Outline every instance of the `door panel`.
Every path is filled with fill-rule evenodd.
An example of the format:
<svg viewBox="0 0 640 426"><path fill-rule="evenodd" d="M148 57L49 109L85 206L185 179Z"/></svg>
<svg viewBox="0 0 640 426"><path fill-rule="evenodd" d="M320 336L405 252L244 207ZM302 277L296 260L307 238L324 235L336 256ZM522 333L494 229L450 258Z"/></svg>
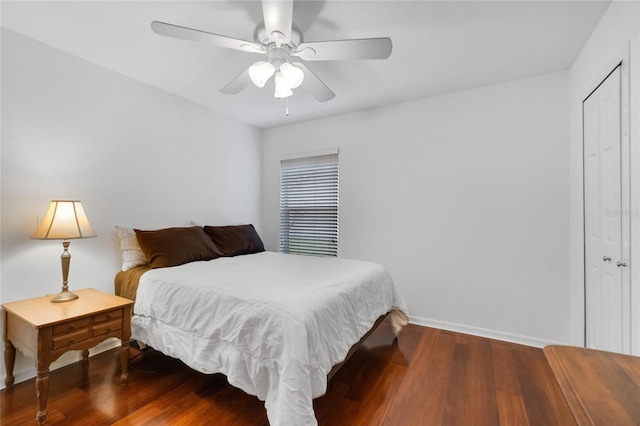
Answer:
<svg viewBox="0 0 640 426"><path fill-rule="evenodd" d="M622 268L616 264L622 261L622 235L621 170L620 95L620 67L617 67L607 78L583 103L584 131L585 239L585 259L586 333L587 347L618 352L623 350L623 330Z"/></svg>
<svg viewBox="0 0 640 426"><path fill-rule="evenodd" d="M600 282L601 265L599 264L589 266L585 275L586 283L586 300L585 307L587 314L592 317L598 313L596 306L599 297L598 293L600 286L595 284ZM597 318L588 318L588 323L586 329L586 337L587 347L593 347L592 342L596 339L598 332L594 326L594 324L598 324L599 322Z"/></svg>

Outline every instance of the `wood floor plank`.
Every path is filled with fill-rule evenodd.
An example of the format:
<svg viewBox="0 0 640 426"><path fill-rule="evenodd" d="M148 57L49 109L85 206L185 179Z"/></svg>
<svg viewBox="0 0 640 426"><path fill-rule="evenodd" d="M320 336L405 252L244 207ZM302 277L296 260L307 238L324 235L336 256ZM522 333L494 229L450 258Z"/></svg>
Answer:
<svg viewBox="0 0 640 426"><path fill-rule="evenodd" d="M365 342L329 383L326 394L314 401L314 409L320 426L395 426L542 425L546 426L575 424L566 402L540 349L409 324L396 341L387 323L383 323ZM179 361L152 350L139 354L133 349L128 385L119 385L119 349L91 357L87 366L79 363L51 372L48 425L119 425L167 425L268 426L263 402L230 385L223 375L205 375L192 370ZM0 391L0 424L5 425L35 425L36 404L34 379Z"/></svg>
<svg viewBox="0 0 640 426"><path fill-rule="evenodd" d="M560 398L561 390L547 362L541 349L522 346L512 351L517 366L517 370L523 398L531 424L557 424L561 425L576 424L564 397Z"/></svg>
<svg viewBox="0 0 640 426"><path fill-rule="evenodd" d="M454 348L453 361L455 368L451 369L447 399L447 409L443 418L443 424L465 424L470 426L477 425L490 425L499 423L495 394L495 388L493 366L491 360L490 341L467 335L464 339L458 338Z"/></svg>
<svg viewBox="0 0 640 426"><path fill-rule="evenodd" d="M494 369L494 377L496 392L496 399L500 424L514 425L516 426L529 424L526 408L523 398L516 367L512 354L511 346L502 342L491 341L492 358L492 362L499 367Z"/></svg>
<svg viewBox="0 0 640 426"><path fill-rule="evenodd" d="M113 423L113 425L118 426L141 426L150 419L154 419L161 413L162 409L155 404L147 404L139 409Z"/></svg>
<svg viewBox="0 0 640 426"><path fill-rule="evenodd" d="M640 425L640 358L638 357L590 349L554 345L545 347L544 352L578 424L583 425Z"/></svg>
<svg viewBox="0 0 640 426"><path fill-rule="evenodd" d="M445 402L448 383L443 377L450 368L453 349L453 341L434 329L426 329L419 337L419 342L414 353L407 360L407 370L401 381L398 391L388 412L384 425L396 425L413 424L419 420L427 424L440 424L445 407ZM412 330L411 324L407 331ZM443 376L438 378L439 373Z"/></svg>

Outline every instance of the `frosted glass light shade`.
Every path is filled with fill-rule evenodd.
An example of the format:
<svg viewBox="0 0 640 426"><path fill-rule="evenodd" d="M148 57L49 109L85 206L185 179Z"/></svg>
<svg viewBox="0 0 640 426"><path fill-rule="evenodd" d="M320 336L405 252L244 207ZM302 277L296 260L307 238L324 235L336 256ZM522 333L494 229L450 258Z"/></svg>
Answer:
<svg viewBox="0 0 640 426"><path fill-rule="evenodd" d="M294 89L300 86L304 79L304 73L302 69L291 64L287 62L280 66L280 72L284 77L290 89Z"/></svg>
<svg viewBox="0 0 640 426"><path fill-rule="evenodd" d="M48 212L41 224L31 236L34 239L64 239L62 240L93 237L97 236L90 224L80 201L62 200L53 200L50 205Z"/></svg>
<svg viewBox="0 0 640 426"><path fill-rule="evenodd" d="M249 67L249 76L252 81L256 86L261 88L265 85L267 80L273 75L275 71L275 67L269 62L265 61L259 61Z"/></svg>
<svg viewBox="0 0 640 426"><path fill-rule="evenodd" d="M286 79L280 71L277 71L275 75L275 89L274 98L285 98L291 96L293 93Z"/></svg>

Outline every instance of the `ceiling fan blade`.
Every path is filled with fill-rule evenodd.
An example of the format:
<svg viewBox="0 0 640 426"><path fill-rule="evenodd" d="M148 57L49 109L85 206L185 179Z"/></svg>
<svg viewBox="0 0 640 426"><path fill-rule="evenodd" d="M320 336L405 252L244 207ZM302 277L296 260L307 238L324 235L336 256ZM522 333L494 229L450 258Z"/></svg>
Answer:
<svg viewBox="0 0 640 426"><path fill-rule="evenodd" d="M249 70L247 69L232 80L219 91L224 94L237 94L252 83L249 74Z"/></svg>
<svg viewBox="0 0 640 426"><path fill-rule="evenodd" d="M387 59L390 55L392 51L392 42L390 38L386 37L382 38L373 38L314 42L304 43L300 44L292 55L308 61L347 60L378 59Z"/></svg>
<svg viewBox="0 0 640 426"><path fill-rule="evenodd" d="M297 62L292 65L298 66L303 69L305 76L301 86L315 98L320 102L324 102L334 98L335 94L305 65L301 63Z"/></svg>
<svg viewBox="0 0 640 426"><path fill-rule="evenodd" d="M226 48L250 52L261 53L265 52L263 47L253 42L220 35L203 31L157 21L151 22L151 27L154 32L160 35L206 43Z"/></svg>
<svg viewBox="0 0 640 426"><path fill-rule="evenodd" d="M291 37L293 6L293 0L262 0L263 13L266 33L268 37L274 41L277 45L289 43Z"/></svg>

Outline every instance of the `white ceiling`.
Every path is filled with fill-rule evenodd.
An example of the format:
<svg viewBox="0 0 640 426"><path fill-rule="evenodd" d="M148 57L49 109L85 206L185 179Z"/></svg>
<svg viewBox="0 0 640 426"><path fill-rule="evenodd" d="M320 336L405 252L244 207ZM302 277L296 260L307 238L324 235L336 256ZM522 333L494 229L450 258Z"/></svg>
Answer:
<svg viewBox="0 0 640 426"><path fill-rule="evenodd" d="M159 36L151 31L150 22L157 20L251 41L254 29L262 19L261 4L255 1L43 1L1 1L1 26L76 56L195 102L234 119L263 128L475 87L566 69L570 66L608 6L610 1L355 1L295 1L293 23L302 30L305 41L316 41L387 36L393 40L393 52L388 60L325 62L307 62L308 67L335 92L336 98L321 104L300 88L288 99L290 116L284 116L286 101L273 98L273 79L262 89L250 86L238 95L220 94L219 89L254 62L261 59L261 55L231 50L199 43Z"/></svg>

